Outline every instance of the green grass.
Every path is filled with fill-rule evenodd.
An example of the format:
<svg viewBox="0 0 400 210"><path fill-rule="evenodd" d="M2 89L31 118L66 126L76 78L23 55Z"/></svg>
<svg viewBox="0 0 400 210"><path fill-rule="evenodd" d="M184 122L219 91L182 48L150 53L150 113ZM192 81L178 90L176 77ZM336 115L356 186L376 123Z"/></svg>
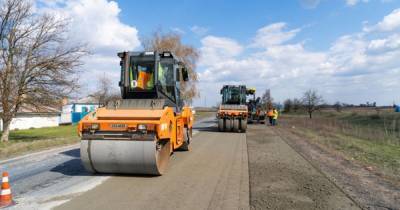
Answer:
<svg viewBox="0 0 400 210"><path fill-rule="evenodd" d="M32 129L12 131L11 130L10 135L9 142L0 142L0 159L8 158L26 153L37 151L54 147L76 143L78 142L79 138L78 138L76 126L70 125L65 126Z"/></svg>
<svg viewBox="0 0 400 210"><path fill-rule="evenodd" d="M15 141L30 141L48 139L57 138L76 137L77 135L77 130L76 125L67 125L63 126L53 127L44 128L40 128L23 130L11 131L10 136L10 140Z"/></svg>
<svg viewBox="0 0 400 210"><path fill-rule="evenodd" d="M359 138L371 140L371 141L384 142L400 145L400 113L396 113L391 110L377 111L373 109L367 109L363 111L357 110L349 110L341 112L331 111L326 111L316 112L313 116L314 119L310 122L316 121L322 125L326 126L327 125L338 128L344 133L351 136ZM306 118L306 114L288 114L284 115L293 118Z"/></svg>
<svg viewBox="0 0 400 210"><path fill-rule="evenodd" d="M350 123L355 125L380 129L386 129L392 131L399 131L400 127L400 113L396 113L392 112L394 113L385 113L375 114L365 115L354 113L350 115L340 116L339 119Z"/></svg>
<svg viewBox="0 0 400 210"><path fill-rule="evenodd" d="M354 160L366 166L372 166L380 172L388 177L393 177L397 180L400 180L400 146L398 137L386 136L382 120L376 120L369 115L364 115L360 114L354 115L339 115L333 116L323 115L317 116L311 120L307 119L306 116L286 116L282 118L283 125L294 133L306 139L330 149L336 150L350 160ZM390 113L387 117L398 117ZM293 130L292 126L296 127ZM371 130L374 132L369 132Z"/></svg>
<svg viewBox="0 0 400 210"><path fill-rule="evenodd" d="M366 165L372 165L383 170L392 174L400 174L400 146L370 141L349 136L338 133L331 136L322 135L315 131L309 130L306 135L312 140L341 152L349 159L354 159L363 163Z"/></svg>

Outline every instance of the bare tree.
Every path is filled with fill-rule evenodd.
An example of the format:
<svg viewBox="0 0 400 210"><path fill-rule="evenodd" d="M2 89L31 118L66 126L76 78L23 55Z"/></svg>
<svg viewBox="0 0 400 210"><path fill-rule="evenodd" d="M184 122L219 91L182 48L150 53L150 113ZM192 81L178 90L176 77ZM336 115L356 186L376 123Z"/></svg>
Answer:
<svg viewBox="0 0 400 210"><path fill-rule="evenodd" d="M338 100L333 106L337 112L341 112L342 110L342 105Z"/></svg>
<svg viewBox="0 0 400 210"><path fill-rule="evenodd" d="M286 99L284 102L284 110L282 110L286 113L290 113L292 111L293 107L293 101L290 99Z"/></svg>
<svg viewBox="0 0 400 210"><path fill-rule="evenodd" d="M145 50L149 50L154 51L154 50L161 51L170 51L182 60L185 64L188 70L190 81L181 83L182 99L186 102L191 103L194 98L199 96L199 91L197 90L197 86L198 76L196 70L196 62L199 57L199 53L197 49L192 46L183 44L180 35L175 33L163 33L159 30L154 32L152 36L144 39L142 42Z"/></svg>
<svg viewBox="0 0 400 210"><path fill-rule="evenodd" d="M120 93L114 87L110 78L105 75L104 75L100 77L99 76L96 89L93 93L88 96L92 97L100 105L105 105L110 101L116 100L121 98Z"/></svg>
<svg viewBox="0 0 400 210"><path fill-rule="evenodd" d="M272 108L273 100L273 98L272 98L270 89L266 89L261 98L262 104L263 104L265 108L269 109Z"/></svg>
<svg viewBox="0 0 400 210"><path fill-rule="evenodd" d="M296 112L302 108L302 101L300 99L294 98L292 102L293 106L293 111Z"/></svg>
<svg viewBox="0 0 400 210"><path fill-rule="evenodd" d="M303 105L307 111L311 120L312 116L312 113L317 110L318 110L320 105L323 103L323 99L321 95L320 96L316 90L312 90L310 89L304 93L304 95L302 99Z"/></svg>
<svg viewBox="0 0 400 210"><path fill-rule="evenodd" d="M44 106L53 106L61 102L62 98L68 95L76 86L76 79L72 77L76 71L76 67L81 64L80 60L86 53L82 45L73 45L67 41L67 20L57 19L51 15L34 13L34 8L30 0L3 0L0 4L0 17L1 21L0 28L0 97L1 101L0 106L2 110L1 117L3 121L3 132L1 137L1 141L8 141L9 133L9 126L12 119L22 106L30 106L38 109Z"/></svg>

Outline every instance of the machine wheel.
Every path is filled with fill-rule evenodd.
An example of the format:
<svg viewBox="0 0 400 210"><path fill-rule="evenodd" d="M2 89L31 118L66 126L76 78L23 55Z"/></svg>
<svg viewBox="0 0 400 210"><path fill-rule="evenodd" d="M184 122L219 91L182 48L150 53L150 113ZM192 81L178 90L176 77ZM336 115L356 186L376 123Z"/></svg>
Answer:
<svg viewBox="0 0 400 210"><path fill-rule="evenodd" d="M160 175L164 174L167 169L170 158L171 153L170 148L170 140L168 139L169 140L158 141L156 145L156 151L155 156L156 154L156 168L154 169L154 173L151 173L149 174ZM158 149L158 145L160 145L160 146Z"/></svg>
<svg viewBox="0 0 400 210"><path fill-rule="evenodd" d="M224 130L224 119L223 118L219 118L218 121L218 128L220 132L223 132Z"/></svg>
<svg viewBox="0 0 400 210"><path fill-rule="evenodd" d="M246 132L247 128L247 119L241 119L240 122L240 128L242 132Z"/></svg>
<svg viewBox="0 0 400 210"><path fill-rule="evenodd" d="M225 130L226 132L230 132L232 129L232 119L226 119L225 122Z"/></svg>
<svg viewBox="0 0 400 210"><path fill-rule="evenodd" d="M192 129L184 128L184 141L182 145L176 150L181 151L189 151L190 149L190 142L192 138Z"/></svg>
<svg viewBox="0 0 400 210"><path fill-rule="evenodd" d="M240 124L239 123L239 119L233 119L233 131L235 132L239 132L239 128Z"/></svg>

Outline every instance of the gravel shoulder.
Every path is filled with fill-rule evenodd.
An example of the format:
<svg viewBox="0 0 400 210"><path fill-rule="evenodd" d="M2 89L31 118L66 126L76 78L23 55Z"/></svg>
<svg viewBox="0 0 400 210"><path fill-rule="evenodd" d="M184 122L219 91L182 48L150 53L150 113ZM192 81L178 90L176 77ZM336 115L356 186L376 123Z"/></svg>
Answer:
<svg viewBox="0 0 400 210"><path fill-rule="evenodd" d="M274 132L273 128L263 125L253 125L248 128L247 137L249 160L250 194L250 203L251 209L360 209L358 205L322 173L288 145L283 139Z"/></svg>
<svg viewBox="0 0 400 210"><path fill-rule="evenodd" d="M369 170L353 161L347 159L339 153L305 138L294 131L296 128L278 127L274 129L276 133L304 157L319 168L345 192L355 200L363 209L375 209L379 210L390 209L400 209L400 183L396 183L386 180L374 171Z"/></svg>

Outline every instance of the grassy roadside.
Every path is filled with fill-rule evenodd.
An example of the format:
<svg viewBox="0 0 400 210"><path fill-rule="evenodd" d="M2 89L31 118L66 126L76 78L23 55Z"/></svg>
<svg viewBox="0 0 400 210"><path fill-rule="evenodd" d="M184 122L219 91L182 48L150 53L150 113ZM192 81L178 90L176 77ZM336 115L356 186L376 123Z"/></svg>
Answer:
<svg viewBox="0 0 400 210"><path fill-rule="evenodd" d="M396 180L400 180L400 146L398 137L394 135L388 135L381 124L376 122L369 123L367 118L357 117L349 118L349 116L318 116L311 120L304 116L298 116L286 115L281 118L281 125L287 130L296 135L304 138L329 150L332 150L344 156L346 159L360 163L385 176ZM373 129L372 133L370 129Z"/></svg>
<svg viewBox="0 0 400 210"><path fill-rule="evenodd" d="M4 159L24 154L43 150L45 149L77 143L79 139L76 130L76 126L69 125L65 126L53 127L13 131L10 132L10 138L9 142L0 143L0 159Z"/></svg>

